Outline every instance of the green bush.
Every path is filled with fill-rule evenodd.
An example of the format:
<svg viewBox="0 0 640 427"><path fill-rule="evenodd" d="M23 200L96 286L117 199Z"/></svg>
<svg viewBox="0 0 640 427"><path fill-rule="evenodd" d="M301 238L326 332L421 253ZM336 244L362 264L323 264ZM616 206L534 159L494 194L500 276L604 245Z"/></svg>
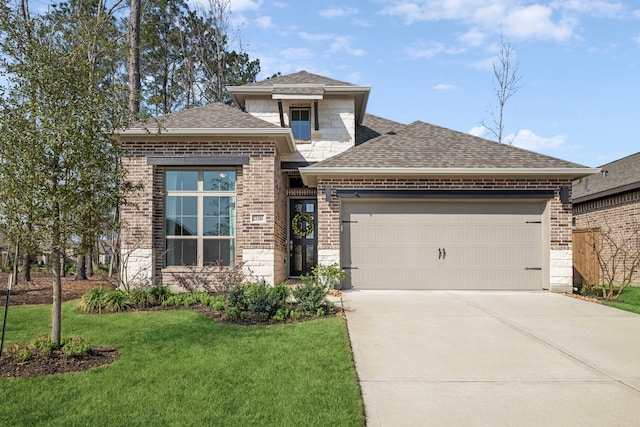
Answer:
<svg viewBox="0 0 640 427"><path fill-rule="evenodd" d="M104 308L104 297L109 292L101 287L91 289L91 290L84 294L80 302L79 308L81 312L88 313L101 312Z"/></svg>
<svg viewBox="0 0 640 427"><path fill-rule="evenodd" d="M219 311L225 310L224 309L226 304L225 302L225 298L222 296L213 296L210 301L208 305Z"/></svg>
<svg viewBox="0 0 640 427"><path fill-rule="evenodd" d="M63 339L61 345L61 349L67 356L72 357L77 357L88 354L91 349L89 343L80 337L75 337L71 338L67 338Z"/></svg>
<svg viewBox="0 0 640 427"><path fill-rule="evenodd" d="M158 304L162 304L166 299L173 295L169 288L161 284L157 284L150 288L148 292L153 301Z"/></svg>
<svg viewBox="0 0 640 427"><path fill-rule="evenodd" d="M129 300L129 296L126 292L118 290L114 290L106 293L103 297L103 309L108 312L117 312L126 311L131 308L131 304Z"/></svg>
<svg viewBox="0 0 640 427"><path fill-rule="evenodd" d="M169 296L162 302L162 306L166 307L170 307L180 305L182 305L182 301L183 299L182 295L178 295L174 294Z"/></svg>
<svg viewBox="0 0 640 427"><path fill-rule="evenodd" d="M57 345L52 339L50 335L42 335L38 337L33 341L33 346L37 349L38 353L43 356L49 356L57 346Z"/></svg>
<svg viewBox="0 0 640 427"><path fill-rule="evenodd" d="M25 362L30 359L34 355L27 345L14 344L14 345L8 348L7 352L12 359L18 362Z"/></svg>
<svg viewBox="0 0 640 427"><path fill-rule="evenodd" d="M154 304L154 298L150 295L148 291L137 290L133 290L128 292L129 302L132 308L146 308Z"/></svg>
<svg viewBox="0 0 640 427"><path fill-rule="evenodd" d="M292 293L298 304L298 310L306 312L315 312L326 304L325 296L326 292L324 287L320 285L312 283L304 283L304 284L294 289Z"/></svg>
<svg viewBox="0 0 640 427"><path fill-rule="evenodd" d="M277 314L278 310L283 310L287 308L287 299L289 295L289 290L286 285L280 284L270 288L267 284L256 283L239 285L232 288L227 292L227 302L230 307L235 308L241 317L245 311L246 312L271 318Z"/></svg>

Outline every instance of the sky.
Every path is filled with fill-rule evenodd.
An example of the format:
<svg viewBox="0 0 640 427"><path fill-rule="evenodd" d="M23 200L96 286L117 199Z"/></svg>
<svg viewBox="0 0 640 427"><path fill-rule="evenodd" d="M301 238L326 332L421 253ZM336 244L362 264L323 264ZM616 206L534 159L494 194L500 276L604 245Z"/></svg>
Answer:
<svg viewBox="0 0 640 427"><path fill-rule="evenodd" d="M359 85L372 87L366 112L406 124L417 120L492 139L481 123L491 123L498 104L492 67L499 49L501 34L510 45L519 64L520 89L507 102L504 110L505 140L517 146L587 166L594 167L640 151L638 128L640 124L640 2L607 0L337 0L312 1L290 0L231 0L230 27L238 30L243 49L261 64L260 80L279 72L284 75L302 70Z"/></svg>
<svg viewBox="0 0 640 427"><path fill-rule="evenodd" d="M417 120L495 140L482 124L491 124L497 111L496 82L492 69L503 38L513 49L512 60L519 62L520 89L507 101L504 110L504 140L517 146L591 167L595 167L640 151L640 1L596 0L230 0L230 29L239 35L234 39L251 58L261 60L260 81L279 72L284 75L302 70L359 85L372 87L366 112L406 124ZM208 0L187 0L194 6L206 7ZM34 0L44 6L51 0Z"/></svg>

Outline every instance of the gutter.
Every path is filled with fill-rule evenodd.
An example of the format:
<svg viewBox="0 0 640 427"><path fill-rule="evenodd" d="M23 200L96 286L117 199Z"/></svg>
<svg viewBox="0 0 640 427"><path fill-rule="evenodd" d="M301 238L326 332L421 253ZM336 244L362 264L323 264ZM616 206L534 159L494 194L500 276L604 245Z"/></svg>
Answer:
<svg viewBox="0 0 640 427"><path fill-rule="evenodd" d="M352 168L338 167L318 167L311 166L299 169L304 184L311 187L317 186L318 177L403 177L520 177L530 177L539 178L556 177L574 179L598 173L601 169L593 168L385 168L363 167Z"/></svg>

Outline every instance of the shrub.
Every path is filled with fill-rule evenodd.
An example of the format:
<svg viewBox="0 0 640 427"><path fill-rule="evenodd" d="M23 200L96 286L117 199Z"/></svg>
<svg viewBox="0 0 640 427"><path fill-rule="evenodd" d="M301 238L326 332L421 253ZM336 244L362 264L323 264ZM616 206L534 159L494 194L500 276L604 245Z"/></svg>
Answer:
<svg viewBox="0 0 640 427"><path fill-rule="evenodd" d="M33 341L33 346L37 349L38 353L43 356L49 356L57 346L57 345L52 339L50 335L42 335L38 337Z"/></svg>
<svg viewBox="0 0 640 427"><path fill-rule="evenodd" d="M294 289L292 293L298 304L298 309L307 312L315 312L317 309L322 307L326 303L325 298L326 292L323 286L312 283L304 283L304 284Z"/></svg>
<svg viewBox="0 0 640 427"><path fill-rule="evenodd" d="M86 313L101 312L104 308L104 297L109 292L105 290L101 287L92 289L84 294L81 299L79 307L80 311Z"/></svg>
<svg viewBox="0 0 640 427"><path fill-rule="evenodd" d="M225 306L225 298L221 296L215 296L210 299L208 306L209 305L219 311L220 311L224 310Z"/></svg>
<svg viewBox="0 0 640 427"><path fill-rule="evenodd" d="M340 282L346 278L346 272L340 268L338 264L336 263L329 265L318 265L312 269L311 275L308 274L301 277L301 280L306 284L314 284L321 287L326 291L331 290L336 282Z"/></svg>
<svg viewBox="0 0 640 427"><path fill-rule="evenodd" d="M153 305L153 299L147 291L136 290L128 291L129 302L132 307L139 308L145 308Z"/></svg>
<svg viewBox="0 0 640 427"><path fill-rule="evenodd" d="M24 362L30 359L33 355L32 351L25 345L15 344L8 348L7 352L12 359L18 362Z"/></svg>
<svg viewBox="0 0 640 427"><path fill-rule="evenodd" d="M183 299L182 295L178 295L174 294L165 299L162 303L162 306L166 307L170 307L178 305L182 305L182 301Z"/></svg>
<svg viewBox="0 0 640 427"><path fill-rule="evenodd" d="M103 307L105 311L112 312L117 312L126 311L131 308L131 304L129 300L129 296L126 292L118 290L114 290L106 293L103 297Z"/></svg>
<svg viewBox="0 0 640 427"><path fill-rule="evenodd" d="M161 284L157 284L150 288L148 292L151 298L155 303L160 304L162 303L173 294L169 289L169 288Z"/></svg>
<svg viewBox="0 0 640 427"><path fill-rule="evenodd" d="M69 357L77 357L82 356L88 354L91 350L89 343L80 337L74 337L72 338L67 338L62 340L61 350Z"/></svg>
<svg viewBox="0 0 640 427"><path fill-rule="evenodd" d="M287 299L289 295L289 290L286 285L280 284L273 287L260 283L255 283L241 285L234 287L227 292L227 302L230 307L236 308L241 316L243 312L247 312L264 316L271 319L279 310L283 310L287 308Z"/></svg>

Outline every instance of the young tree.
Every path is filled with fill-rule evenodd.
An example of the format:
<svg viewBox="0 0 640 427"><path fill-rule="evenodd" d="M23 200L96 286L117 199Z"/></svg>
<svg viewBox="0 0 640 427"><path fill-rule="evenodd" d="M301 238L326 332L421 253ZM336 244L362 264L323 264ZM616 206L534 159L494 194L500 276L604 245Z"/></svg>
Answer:
<svg viewBox="0 0 640 427"><path fill-rule="evenodd" d="M509 40L501 33L500 38L500 46L498 54L492 65L495 82L494 90L498 104L497 111L491 110L492 124L481 123L501 144L503 142L504 124L504 112L507 101L517 93L521 87L521 77L519 73L519 60ZM509 144L513 143L512 139Z"/></svg>
<svg viewBox="0 0 640 427"><path fill-rule="evenodd" d="M21 225L29 222L37 234L51 248L53 300L51 336L59 345L61 334L61 282L65 244L70 236L95 235L97 221L88 221L87 218L102 218L122 202L125 193L130 188L119 166L119 147L108 137L113 130L122 127L127 117L127 90L119 74L119 47L111 32L115 29L114 6L108 8L103 0L62 2L52 10L39 15L30 13L27 0L22 0L18 6L6 5L0 8L0 48L4 62L3 70L9 83L0 102L0 179L9 186L2 185L2 198L16 201L12 206L0 205L0 217L16 219L6 224L8 236L18 236ZM15 170L25 171L16 175Z"/></svg>

